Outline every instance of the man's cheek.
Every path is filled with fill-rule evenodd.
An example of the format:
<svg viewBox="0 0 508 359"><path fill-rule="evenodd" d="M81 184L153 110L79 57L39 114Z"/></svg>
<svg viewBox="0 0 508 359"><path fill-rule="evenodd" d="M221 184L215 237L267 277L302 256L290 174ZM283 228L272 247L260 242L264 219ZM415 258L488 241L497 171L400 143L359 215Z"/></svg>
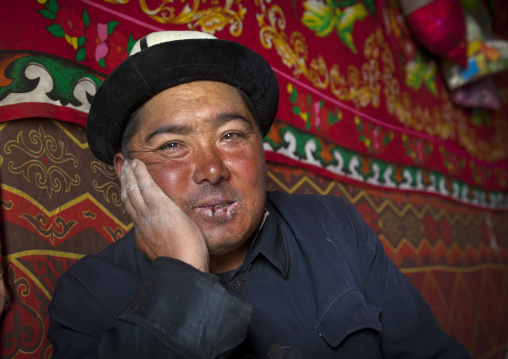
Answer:
<svg viewBox="0 0 508 359"><path fill-rule="evenodd" d="M181 207L179 203L179 198L185 197L188 194L186 189L188 181L190 181L190 171L180 168L169 168L161 166L153 166L149 171L152 176L154 180L165 193L169 197L174 201Z"/></svg>

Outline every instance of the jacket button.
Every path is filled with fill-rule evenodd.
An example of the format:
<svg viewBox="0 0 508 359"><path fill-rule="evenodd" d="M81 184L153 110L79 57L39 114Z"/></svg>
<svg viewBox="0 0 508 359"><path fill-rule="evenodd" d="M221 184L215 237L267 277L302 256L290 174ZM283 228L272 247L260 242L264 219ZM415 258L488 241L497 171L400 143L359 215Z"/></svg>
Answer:
<svg viewBox="0 0 508 359"><path fill-rule="evenodd" d="M244 282L243 278L239 275L237 275L231 280L230 284L231 290L236 293L240 293L243 291L244 287Z"/></svg>
<svg viewBox="0 0 508 359"><path fill-rule="evenodd" d="M268 350L268 357L271 359L280 359L284 357L284 351L282 347L280 345L276 344L271 344Z"/></svg>

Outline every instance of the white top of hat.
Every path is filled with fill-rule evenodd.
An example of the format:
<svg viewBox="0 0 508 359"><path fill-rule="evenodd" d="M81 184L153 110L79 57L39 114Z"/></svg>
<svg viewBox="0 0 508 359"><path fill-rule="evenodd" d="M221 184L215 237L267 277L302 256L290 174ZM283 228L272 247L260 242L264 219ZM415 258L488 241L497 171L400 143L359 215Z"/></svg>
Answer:
<svg viewBox="0 0 508 359"><path fill-rule="evenodd" d="M163 31L151 33L136 42L132 49L130 53L131 56L135 54L148 47L158 44L177 40L198 39L217 39L216 37L210 34L197 31Z"/></svg>

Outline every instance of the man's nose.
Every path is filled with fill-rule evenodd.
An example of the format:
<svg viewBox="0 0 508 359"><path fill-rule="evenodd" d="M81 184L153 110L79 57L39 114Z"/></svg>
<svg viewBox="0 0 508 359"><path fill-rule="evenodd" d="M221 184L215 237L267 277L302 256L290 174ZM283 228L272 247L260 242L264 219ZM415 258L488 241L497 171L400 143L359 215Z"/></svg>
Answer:
<svg viewBox="0 0 508 359"><path fill-rule="evenodd" d="M225 155L218 149L210 146L201 149L196 153L195 162L195 166L193 174L193 181L198 184L206 181L212 184L217 184L222 180L228 180L230 175L228 167L225 161Z"/></svg>

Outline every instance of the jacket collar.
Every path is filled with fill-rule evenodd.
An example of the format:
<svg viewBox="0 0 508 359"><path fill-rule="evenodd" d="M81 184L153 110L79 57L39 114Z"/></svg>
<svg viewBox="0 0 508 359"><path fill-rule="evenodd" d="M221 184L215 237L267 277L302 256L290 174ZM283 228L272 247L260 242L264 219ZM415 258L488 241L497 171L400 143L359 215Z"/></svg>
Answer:
<svg viewBox="0 0 508 359"><path fill-rule="evenodd" d="M251 246L252 254L250 261L251 263L260 253L273 265L279 270L284 277L287 277L289 269L289 255L287 241L290 236L294 235L282 218L268 200L267 201L266 208L267 214L265 214L264 222L254 238Z"/></svg>

